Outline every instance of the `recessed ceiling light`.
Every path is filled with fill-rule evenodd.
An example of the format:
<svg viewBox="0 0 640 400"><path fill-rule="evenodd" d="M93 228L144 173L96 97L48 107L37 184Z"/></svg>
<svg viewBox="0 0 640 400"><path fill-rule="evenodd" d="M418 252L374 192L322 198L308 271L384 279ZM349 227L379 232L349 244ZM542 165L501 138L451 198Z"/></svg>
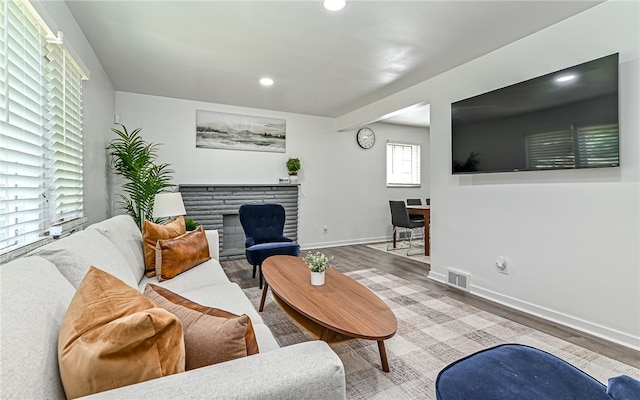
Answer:
<svg viewBox="0 0 640 400"><path fill-rule="evenodd" d="M571 74L567 75L564 75L557 78L556 77L556 82L567 82L575 79L577 75Z"/></svg>
<svg viewBox="0 0 640 400"><path fill-rule="evenodd" d="M341 10L345 7L346 3L346 0L324 0L323 3L325 9L332 11L337 11Z"/></svg>
<svg viewBox="0 0 640 400"><path fill-rule="evenodd" d="M265 77L266 78L261 78L259 82L260 82L261 85L266 86L270 86L274 84L274 83L273 79Z"/></svg>

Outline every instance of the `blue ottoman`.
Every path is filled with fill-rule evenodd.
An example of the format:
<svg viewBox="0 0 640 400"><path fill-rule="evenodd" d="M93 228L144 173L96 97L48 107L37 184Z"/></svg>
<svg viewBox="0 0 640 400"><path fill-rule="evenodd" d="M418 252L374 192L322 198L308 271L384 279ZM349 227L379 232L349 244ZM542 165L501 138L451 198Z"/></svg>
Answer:
<svg viewBox="0 0 640 400"><path fill-rule="evenodd" d="M461 359L444 368L438 375L436 382L436 400L604 400L613 399L607 393L607 387L595 379L563 360L541 350L519 344L505 344L481 351Z"/></svg>

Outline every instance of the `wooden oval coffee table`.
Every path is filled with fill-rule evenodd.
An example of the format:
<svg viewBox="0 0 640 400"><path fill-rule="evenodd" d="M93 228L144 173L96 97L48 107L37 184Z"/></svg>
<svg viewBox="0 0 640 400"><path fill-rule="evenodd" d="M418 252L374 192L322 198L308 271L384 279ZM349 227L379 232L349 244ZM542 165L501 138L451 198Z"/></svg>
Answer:
<svg viewBox="0 0 640 400"><path fill-rule="evenodd" d="M397 320L390 308L376 295L363 285L333 269L328 269L325 273L325 285L313 287L310 283L310 270L300 257L288 256L272 256L263 261L262 270L265 280L259 311L263 311L267 291L270 287L274 298L288 316L315 337L331 344L357 339L377 340L383 371L390 372L384 342L395 334L397 329Z"/></svg>

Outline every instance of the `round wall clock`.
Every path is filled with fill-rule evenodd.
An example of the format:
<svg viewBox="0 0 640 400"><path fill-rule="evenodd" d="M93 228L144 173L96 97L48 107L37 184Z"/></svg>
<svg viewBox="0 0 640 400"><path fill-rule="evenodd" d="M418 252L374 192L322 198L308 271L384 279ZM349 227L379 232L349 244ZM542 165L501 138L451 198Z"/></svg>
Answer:
<svg viewBox="0 0 640 400"><path fill-rule="evenodd" d="M365 149L369 149L374 145L375 141L375 135L372 129L365 127L358 130L356 136L357 142L361 148Z"/></svg>

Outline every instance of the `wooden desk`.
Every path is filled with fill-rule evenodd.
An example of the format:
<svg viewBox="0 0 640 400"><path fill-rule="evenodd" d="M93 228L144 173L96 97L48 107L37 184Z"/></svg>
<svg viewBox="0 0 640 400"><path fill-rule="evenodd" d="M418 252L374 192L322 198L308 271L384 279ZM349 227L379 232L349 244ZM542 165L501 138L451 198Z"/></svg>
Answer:
<svg viewBox="0 0 640 400"><path fill-rule="evenodd" d="M424 255L429 257L430 253L430 205L421 205L419 206L407 206L408 213L411 215L419 215L424 217L425 222L425 226L424 249ZM394 232L393 241L393 248L396 248L396 236Z"/></svg>

